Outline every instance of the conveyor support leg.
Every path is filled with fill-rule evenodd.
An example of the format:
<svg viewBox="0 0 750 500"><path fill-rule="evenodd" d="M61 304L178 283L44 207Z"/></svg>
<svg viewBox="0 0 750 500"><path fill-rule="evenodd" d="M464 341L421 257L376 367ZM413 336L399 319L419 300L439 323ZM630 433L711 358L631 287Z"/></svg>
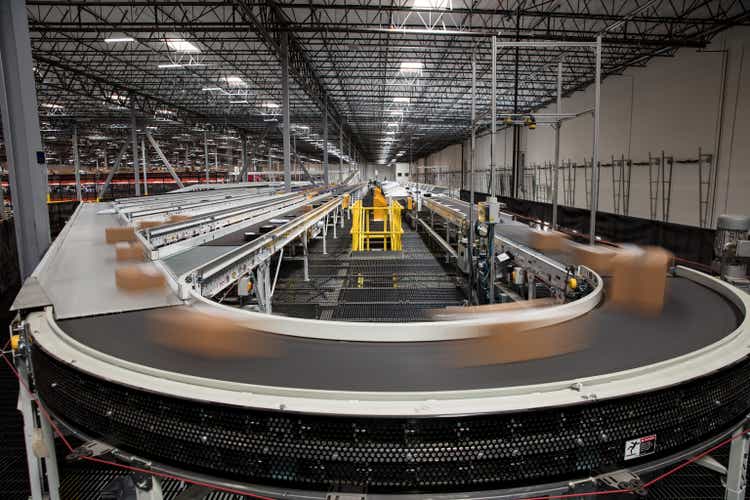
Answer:
<svg viewBox="0 0 750 500"><path fill-rule="evenodd" d="M303 234L303 250L304 272L304 281L306 282L310 281L309 276L309 272L308 249L308 233L306 229Z"/></svg>
<svg viewBox="0 0 750 500"><path fill-rule="evenodd" d="M20 378L24 382L24 386L19 388L18 404L17 409L22 413L24 426L24 435L31 490L31 500L38 500L48 499L52 500L60 500L59 491L59 479L54 444L54 439L50 425L38 412L32 397L23 387L30 387L28 372L23 359L17 365ZM46 470L46 483L48 495L44 492L45 486L43 470Z"/></svg>
<svg viewBox="0 0 750 500"><path fill-rule="evenodd" d="M732 434L734 439L731 443L729 461L727 474L725 500L745 500L748 459L748 453L750 441L747 434L742 435L746 431L743 425Z"/></svg>
<svg viewBox="0 0 750 500"><path fill-rule="evenodd" d="M323 255L327 255L327 249L326 245L327 243L327 231L329 220L329 215L327 214L324 219L322 234L323 240Z"/></svg>

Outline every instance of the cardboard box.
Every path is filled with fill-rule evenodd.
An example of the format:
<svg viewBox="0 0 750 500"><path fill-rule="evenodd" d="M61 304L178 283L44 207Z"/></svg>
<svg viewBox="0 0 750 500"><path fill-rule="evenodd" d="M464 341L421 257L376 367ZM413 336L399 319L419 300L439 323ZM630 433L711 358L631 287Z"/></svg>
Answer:
<svg viewBox="0 0 750 500"><path fill-rule="evenodd" d="M568 248L569 241L569 237L566 235L558 231L551 231L531 230L529 245L533 248L540 251L562 251Z"/></svg>
<svg viewBox="0 0 750 500"><path fill-rule="evenodd" d="M572 242L568 244L572 254L572 259L575 264L586 266L602 276L606 276L610 274L612 269L612 260L616 254L616 249L612 247L597 245L598 246L585 245Z"/></svg>
<svg viewBox="0 0 750 500"><path fill-rule="evenodd" d="M157 220L142 220L144 221L139 221L136 225L136 226L139 230L144 229L146 229L159 226L165 224L165 221Z"/></svg>
<svg viewBox="0 0 750 500"><path fill-rule="evenodd" d="M618 253L612 260L612 278L608 296L609 300L614 306L643 314L651 315L658 314L662 311L665 299L668 269L673 259L673 255L666 250L656 247L626 249Z"/></svg>
<svg viewBox="0 0 750 500"><path fill-rule="evenodd" d="M184 222L192 219L192 217L187 215L186 215L177 214L169 216L167 223L171 223Z"/></svg>
<svg viewBox="0 0 750 500"><path fill-rule="evenodd" d="M144 291L164 288L166 284L166 279L162 273L152 265L130 265L132 266L121 267L115 270L115 276L116 286L122 290L131 291Z"/></svg>
<svg viewBox="0 0 750 500"><path fill-rule="evenodd" d="M145 257L144 249L138 243L132 243L120 242L115 245L116 259L118 261L143 261Z"/></svg>
<svg viewBox="0 0 750 500"><path fill-rule="evenodd" d="M121 242L132 242L136 241L135 230L133 227L125 226L120 227L111 227L105 229L105 239L107 244L113 244Z"/></svg>

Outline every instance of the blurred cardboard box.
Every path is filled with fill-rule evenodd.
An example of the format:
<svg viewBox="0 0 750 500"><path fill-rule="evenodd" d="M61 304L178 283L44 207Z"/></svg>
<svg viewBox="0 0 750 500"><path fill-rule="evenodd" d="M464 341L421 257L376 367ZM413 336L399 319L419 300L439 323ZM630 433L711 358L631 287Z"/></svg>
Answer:
<svg viewBox="0 0 750 500"><path fill-rule="evenodd" d="M572 254L573 263L585 266L593 270L599 274L605 276L610 274L612 269L612 260L616 254L616 250L612 247L598 245L594 246L590 245L585 245L572 242L568 244Z"/></svg>
<svg viewBox="0 0 750 500"><path fill-rule="evenodd" d="M170 215L168 219L168 223L171 223L184 222L192 219L192 217L187 215L177 214L173 215Z"/></svg>
<svg viewBox="0 0 750 500"><path fill-rule="evenodd" d="M118 261L131 261L135 260L142 261L145 257L145 253L143 248L139 244L135 243L120 242L115 245L116 259Z"/></svg>
<svg viewBox="0 0 750 500"><path fill-rule="evenodd" d="M105 239L107 244L114 244L120 242L131 242L136 241L135 231L134 227L124 226L122 227L111 227L105 229Z"/></svg>
<svg viewBox="0 0 750 500"><path fill-rule="evenodd" d="M145 291L163 288L166 284L166 279L162 273L150 263L146 265L132 265L116 269L115 276L116 286L122 290L131 291Z"/></svg>
<svg viewBox="0 0 750 500"><path fill-rule="evenodd" d="M136 226L139 230L144 229L146 229L159 226L165 224L165 222L163 221L151 220L142 220L144 221L139 221L136 225Z"/></svg>
<svg viewBox="0 0 750 500"><path fill-rule="evenodd" d="M615 306L644 314L659 314L663 308L665 299L667 276L668 268L674 256L668 251L657 247L649 247L639 248L635 247L623 249L612 259L612 277L608 300Z"/></svg>
<svg viewBox="0 0 750 500"><path fill-rule="evenodd" d="M531 247L542 252L547 251L560 251L565 250L570 242L568 236L558 231L552 231L532 230L529 243Z"/></svg>

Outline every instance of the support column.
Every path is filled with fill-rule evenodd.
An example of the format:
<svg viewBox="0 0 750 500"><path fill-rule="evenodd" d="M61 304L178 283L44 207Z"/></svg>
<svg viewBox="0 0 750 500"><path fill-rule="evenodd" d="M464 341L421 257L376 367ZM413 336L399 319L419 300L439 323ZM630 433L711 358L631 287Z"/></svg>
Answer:
<svg viewBox="0 0 750 500"><path fill-rule="evenodd" d="M473 252L474 230L474 208L475 200L474 173L476 142L476 130L475 126L476 116L476 54L472 51L472 71L471 116L471 140L470 163L469 185L470 193L469 218L469 225L467 242L469 247L467 248L468 254L469 284L470 292L469 299L471 303L474 288L473 279Z"/></svg>
<svg viewBox="0 0 750 500"><path fill-rule="evenodd" d="M343 127L340 126L339 129L339 183L343 182Z"/></svg>
<svg viewBox="0 0 750 500"><path fill-rule="evenodd" d="M286 193L291 191L291 155L290 132L290 110L289 87L289 63L288 36L288 32L282 32L281 43L282 61L281 59L282 73L282 86L283 130L283 150L284 172L284 185Z"/></svg>
<svg viewBox="0 0 750 500"><path fill-rule="evenodd" d="M74 170L75 182L76 194L76 198L80 203L82 200L82 196L80 178L80 165L78 124L73 125L72 138L72 146L74 162Z"/></svg>
<svg viewBox="0 0 750 500"><path fill-rule="evenodd" d="M594 122L593 139L592 170L591 195L590 228L590 244L594 245L596 240L595 236L596 226L596 216L598 207L599 189L599 142L600 120L601 84L601 71L602 39L601 35L597 37L597 44L595 49L596 59L595 88Z"/></svg>
<svg viewBox="0 0 750 500"><path fill-rule="evenodd" d="M323 175L324 183L327 187L330 183L329 172L328 143L328 118L327 99L327 95L324 99L323 124Z"/></svg>
<svg viewBox="0 0 750 500"><path fill-rule="evenodd" d="M146 146L144 137L141 140L142 162L143 164L143 179L144 193L147 197L148 193L148 186L147 171L148 167Z"/></svg>
<svg viewBox="0 0 750 500"><path fill-rule="evenodd" d="M135 196L140 196L141 193L140 188L140 179L138 161L138 149L137 134L136 111L134 104L131 102L131 131L132 155L134 172L135 192ZM133 96L131 96L131 101L133 100Z"/></svg>
<svg viewBox="0 0 750 500"><path fill-rule="evenodd" d="M209 170L209 162L208 139L207 132L208 131L204 130L204 155L205 177L205 181L207 185L210 181Z"/></svg>
<svg viewBox="0 0 750 500"><path fill-rule="evenodd" d="M308 246L308 230L303 231L303 253L304 275L304 281L306 282L310 281L309 274Z"/></svg>
<svg viewBox="0 0 750 500"><path fill-rule="evenodd" d="M172 166L153 137L150 132L147 131L145 135L149 141L159 157L175 181L175 182L180 189L184 188L184 185Z"/></svg>
<svg viewBox="0 0 750 500"><path fill-rule="evenodd" d="M727 470L725 500L744 500L746 491L749 442L748 436L745 432L745 427L741 426L732 434L733 440L730 445L729 460Z"/></svg>
<svg viewBox="0 0 750 500"><path fill-rule="evenodd" d="M496 75L497 69L497 41L496 36L493 36L491 41L492 51L491 100L491 130L489 183L488 192L491 197L495 195L494 177L496 166L496 142L497 102L496 96L497 90L497 79Z"/></svg>
<svg viewBox="0 0 750 500"><path fill-rule="evenodd" d="M562 78L563 64L561 59L558 63L557 74L557 94L556 111L557 115L555 126L555 141L553 185L552 214L552 229L557 230L559 173L560 165L560 138L562 121L560 116L562 112Z"/></svg>
<svg viewBox="0 0 750 500"><path fill-rule="evenodd" d="M35 88L26 3L22 0L0 1L0 108L3 126L3 134L8 162L9 187L13 197L16 243L18 251L19 267L22 280L31 274L50 244L49 218L46 204L47 192L47 172L39 127L37 98Z"/></svg>
<svg viewBox="0 0 750 500"><path fill-rule="evenodd" d="M248 157L247 138L244 132L241 136L241 146L242 162L241 173L240 177L239 182L247 181L248 169Z"/></svg>

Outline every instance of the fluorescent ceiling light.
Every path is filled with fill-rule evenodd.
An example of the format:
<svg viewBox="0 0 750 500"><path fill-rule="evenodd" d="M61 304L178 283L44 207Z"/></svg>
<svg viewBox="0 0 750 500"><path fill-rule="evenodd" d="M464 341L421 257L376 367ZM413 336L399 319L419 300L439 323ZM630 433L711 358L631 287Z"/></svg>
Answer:
<svg viewBox="0 0 750 500"><path fill-rule="evenodd" d="M399 125L399 123L397 122L391 122L386 124L388 125L386 126L393 127L398 127Z"/></svg>
<svg viewBox="0 0 750 500"><path fill-rule="evenodd" d="M122 43L133 42L136 40L132 37L128 36L119 36L115 37L105 38L104 41L106 43Z"/></svg>
<svg viewBox="0 0 750 500"><path fill-rule="evenodd" d="M401 63L400 68L401 73L420 73L424 67L424 64L421 62L410 62L406 61Z"/></svg>
<svg viewBox="0 0 750 500"><path fill-rule="evenodd" d="M412 9L435 10L443 10L451 8L451 0L413 0Z"/></svg>
<svg viewBox="0 0 750 500"><path fill-rule="evenodd" d="M390 130L389 130L384 133L388 134L396 134L396 131Z"/></svg>
<svg viewBox="0 0 750 500"><path fill-rule="evenodd" d="M186 53L199 53L200 49L192 43L182 39L165 39L166 43L169 48L177 52Z"/></svg>
<svg viewBox="0 0 750 500"><path fill-rule="evenodd" d="M246 100L230 100L229 103L232 104L246 104L249 102Z"/></svg>
<svg viewBox="0 0 750 500"><path fill-rule="evenodd" d="M263 120L265 121L263 122L277 122L278 120L274 118L268 118Z"/></svg>
<svg viewBox="0 0 750 500"><path fill-rule="evenodd" d="M201 91L220 91L223 89L220 87L205 87L201 89L203 90Z"/></svg>
<svg viewBox="0 0 750 500"><path fill-rule="evenodd" d="M264 104L263 102L263 107L270 108L280 108L280 105L277 104L273 102L265 102Z"/></svg>
<svg viewBox="0 0 750 500"><path fill-rule="evenodd" d="M176 63L168 63L166 64L159 64L158 67L159 69L163 69L182 68L184 64Z"/></svg>
<svg viewBox="0 0 750 500"><path fill-rule="evenodd" d="M45 103L41 105L43 106L43 107L51 109L63 109L64 107L64 106L57 104L53 104Z"/></svg>
<svg viewBox="0 0 750 500"><path fill-rule="evenodd" d="M393 101L397 103L408 103L410 102L410 98L406 97L394 97Z"/></svg>

